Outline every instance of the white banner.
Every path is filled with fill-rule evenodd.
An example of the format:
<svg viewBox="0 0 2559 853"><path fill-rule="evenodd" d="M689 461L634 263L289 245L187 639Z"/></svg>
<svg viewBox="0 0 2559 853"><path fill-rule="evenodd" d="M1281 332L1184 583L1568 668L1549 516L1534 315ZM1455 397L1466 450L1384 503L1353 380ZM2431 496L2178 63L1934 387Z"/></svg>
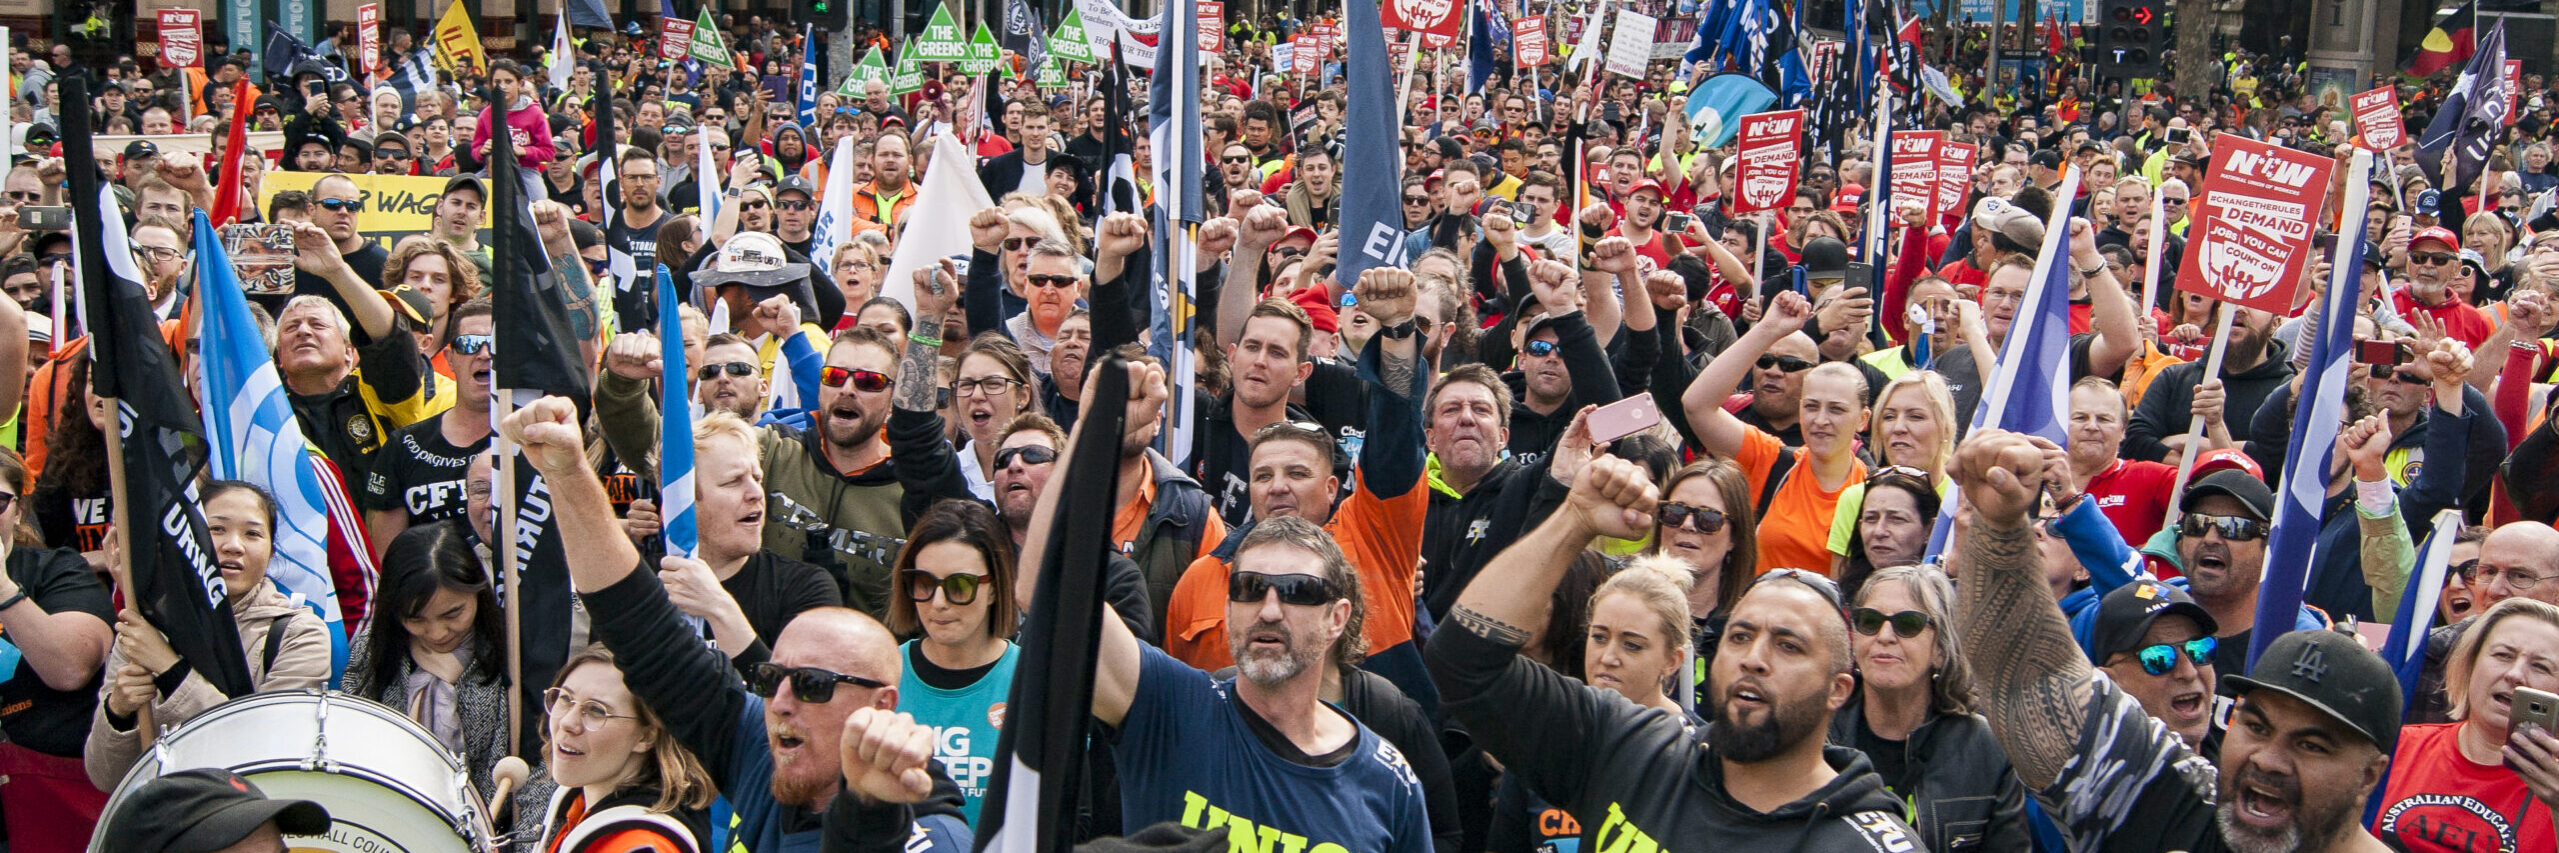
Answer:
<svg viewBox="0 0 2559 853"><path fill-rule="evenodd" d="M1139 41L1131 35L1153 36L1159 29L1159 21L1152 19L1135 19L1121 11L1117 5L1109 0L1076 0L1088 42L1092 45L1096 62L1106 61L1110 55L1110 38L1116 36L1120 44L1123 59L1131 68L1150 68L1154 66L1155 49L1152 44Z"/></svg>
<svg viewBox="0 0 2559 853"><path fill-rule="evenodd" d="M1657 24L1653 17L1628 9L1620 9L1606 54L1606 68L1609 72L1640 80L1645 77L1646 68L1652 57L1653 37Z"/></svg>

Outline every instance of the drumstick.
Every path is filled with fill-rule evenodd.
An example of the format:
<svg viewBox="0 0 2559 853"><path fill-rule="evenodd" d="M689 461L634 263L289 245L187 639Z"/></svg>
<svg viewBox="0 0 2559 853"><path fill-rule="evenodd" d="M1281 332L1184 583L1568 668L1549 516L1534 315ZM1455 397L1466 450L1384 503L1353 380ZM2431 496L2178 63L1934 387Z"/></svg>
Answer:
<svg viewBox="0 0 2559 853"><path fill-rule="evenodd" d="M529 765L520 757L510 755L499 759L492 771L495 781L494 794L490 804L491 824L501 826L506 825L513 793L530 777Z"/></svg>

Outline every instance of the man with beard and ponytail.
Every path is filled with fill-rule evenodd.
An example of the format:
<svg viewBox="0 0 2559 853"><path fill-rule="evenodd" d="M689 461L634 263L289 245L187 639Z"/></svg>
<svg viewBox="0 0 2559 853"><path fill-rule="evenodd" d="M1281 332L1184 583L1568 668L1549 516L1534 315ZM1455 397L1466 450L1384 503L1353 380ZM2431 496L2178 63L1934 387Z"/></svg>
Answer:
<svg viewBox="0 0 2559 853"><path fill-rule="evenodd" d="M816 853L821 847L822 814L843 784L842 739L866 735L865 724L899 705L897 641L880 622L850 608L822 607L804 611L783 627L767 661L747 668L743 685L729 661L687 628L656 571L649 571L613 514L607 493L588 461L574 403L566 398L546 397L512 413L500 427L551 486L552 507L565 542L578 542L582 559L569 560L571 580L594 619L593 634L613 652L634 695L660 715L667 731L700 760L731 807L729 824L716 828L733 841L722 853ZM918 853L964 853L972 845L958 790L936 762L926 761L932 791L910 806L904 849ZM658 568L671 573L707 571L701 562L669 555ZM878 709L851 727L846 721L862 709ZM911 727L912 717L893 715Z"/></svg>
<svg viewBox="0 0 2559 853"><path fill-rule="evenodd" d="M2389 849L2360 825L2366 801L2383 777L2399 735L2402 695L2391 668L2350 634L2296 630L2274 640L2248 676L2223 675L2221 681L2239 696L2216 761L2186 745L2177 732L2145 714L2140 702L2082 656L2052 596L2033 529L2047 487L2049 442L2005 431L1982 429L1959 447L1952 468L1968 513L1950 553L1959 576L1958 629L1988 721L2018 774L2074 849L2225 851L2379 851Z"/></svg>
<svg viewBox="0 0 2559 853"><path fill-rule="evenodd" d="M1660 496L1643 465L1595 452L1584 429L1569 429L1552 460L1557 477L1573 483L1563 507L1488 564L1464 590L1425 653L1449 712L1508 773L1578 819L1582 850L1916 850L1919 838L1903 820L1904 809L1861 752L1824 743L1829 720L1852 697L1851 646L1839 591L1827 578L1788 568L1764 573L1734 604L1711 666L1715 725L1692 737L1681 717L1638 706L1614 691L1587 686L1521 656L1521 649L1548 624L1548 599L1577 555L1601 536L1637 540L1651 531Z"/></svg>

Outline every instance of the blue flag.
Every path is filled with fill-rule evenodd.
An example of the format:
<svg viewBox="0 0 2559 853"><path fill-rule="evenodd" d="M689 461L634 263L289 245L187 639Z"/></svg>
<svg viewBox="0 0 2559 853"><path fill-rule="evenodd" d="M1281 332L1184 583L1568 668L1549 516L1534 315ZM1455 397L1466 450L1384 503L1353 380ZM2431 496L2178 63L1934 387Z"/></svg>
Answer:
<svg viewBox="0 0 2559 853"><path fill-rule="evenodd" d="M262 53L262 67L270 79L270 85L289 84L291 78L306 71L320 74L327 83L349 82L349 77L343 68L320 57L304 42L270 20L266 25L267 36Z"/></svg>
<svg viewBox="0 0 2559 853"><path fill-rule="evenodd" d="M1510 34L1502 16L1492 9L1489 0L1475 0L1472 4L1469 52L1468 93L1480 93L1486 82L1506 60L1497 51L1496 44L1509 42Z"/></svg>
<svg viewBox="0 0 2559 853"><path fill-rule="evenodd" d="M2042 437L2067 448L2068 393L2072 380L2070 368L2069 260L2067 242L2070 214L2069 205L2059 205L2046 223L2043 243L2026 294L2000 348L1996 368L1976 408L1971 429L1993 428ZM1957 508L1951 500L1935 521L1928 554L1944 554ZM2074 197L2082 174L2072 167L2053 196L2066 199Z"/></svg>
<svg viewBox="0 0 2559 853"><path fill-rule="evenodd" d="M663 538L667 554L692 558L698 550L695 504L695 472L691 400L685 391L690 374L685 358L684 339L679 310L659 311L659 336L662 347L661 396L660 402L661 424L658 468ZM668 268L661 264L656 270L658 304L669 307L678 304Z"/></svg>
<svg viewBox="0 0 2559 853"><path fill-rule="evenodd" d="M1752 77L1741 74L1718 74L1693 87L1684 108L1698 141L1707 148L1729 145L1738 132L1739 117L1768 110L1778 102L1778 94Z"/></svg>
<svg viewBox="0 0 2559 853"><path fill-rule="evenodd" d="M218 233L200 208L194 215L194 256L201 315L198 397L206 422L208 465L214 479L246 480L267 489L276 501L277 520L271 535L274 546L267 577L289 596L296 596L331 628L333 673L344 670L346 638L335 582L328 562L333 515L353 523L354 509L337 474L321 471L320 461L305 437ZM372 574L371 555L361 546L349 548L368 576Z"/></svg>
<svg viewBox="0 0 2559 853"><path fill-rule="evenodd" d="M1387 133L1360 133L1343 135L1340 255L1336 278L1346 286L1357 281L1362 271L1375 266L1403 267L1409 265L1400 203L1401 171L1396 138ZM1348 102L1346 118L1349 127L1388 128L1398 126L1401 113L1395 105L1385 35L1378 12L1371 3L1347 3L1345 17Z"/></svg>
<svg viewBox="0 0 2559 853"><path fill-rule="evenodd" d="M2383 661L2392 667L2402 694L2402 708L2414 707L2425 663L2424 647L2433 625L2449 569L2451 549L2464 523L2459 506L2438 511L2430 530L2420 542L2411 575L2403 591L2385 643L2379 653ZM2367 801L2364 823L2369 826L2377 817L2382 801L2377 796ZM2385 790L2398 766L2397 761L2384 768L2384 777L2374 789Z"/></svg>
<svg viewBox="0 0 2559 853"><path fill-rule="evenodd" d="M1153 161L1158 208L1155 220L1155 258L1150 353L1163 362L1172 396L1165 413L1169 426L1158 434L1163 453L1177 465L1187 464L1196 440L1193 415L1197 405L1196 367L1190 342L1195 323L1197 257L1192 230L1205 218L1203 176L1207 161L1201 152L1201 88L1198 38L1193 0L1169 0L1163 7L1149 101Z"/></svg>
<svg viewBox="0 0 2559 853"><path fill-rule="evenodd" d="M2355 379L2353 324L2360 299L2323 297L2317 338L2310 342L2310 358L2300 393L2295 400L2295 415L2280 480L2282 486L2268 543L2256 613L2261 625L2290 625L2300 606L2322 525L2322 512L2328 495L2330 463L2345 416L2344 405L2348 384ZM2345 182L2350 205L2339 229L2340 243L2326 294L2358 293L2364 240L2371 155L2357 150L2353 161L2355 174ZM2252 633L2247 659L2252 664L2282 631Z"/></svg>
<svg viewBox="0 0 2559 853"><path fill-rule="evenodd" d="M814 51L813 25L804 25L803 48L799 75L798 112L799 122L803 128L813 128L816 119L817 73Z"/></svg>

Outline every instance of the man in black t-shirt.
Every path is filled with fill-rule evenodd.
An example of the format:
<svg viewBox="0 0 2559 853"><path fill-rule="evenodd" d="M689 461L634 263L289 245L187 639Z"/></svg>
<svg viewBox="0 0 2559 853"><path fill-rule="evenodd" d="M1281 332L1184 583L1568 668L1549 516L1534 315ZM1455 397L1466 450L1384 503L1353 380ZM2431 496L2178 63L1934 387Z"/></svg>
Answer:
<svg viewBox="0 0 2559 853"><path fill-rule="evenodd" d="M112 642L113 607L108 589L76 551L38 548L32 542L18 542L21 546L7 555L5 576L0 576L0 620L6 620L10 640L24 653L17 676L0 682L0 729L8 743L0 746L0 756L17 747L60 758L80 759L96 703L106 646ZM46 788L57 782L85 788L85 780L26 775L23 771L12 783ZM22 502L0 510L0 521L15 524Z"/></svg>
<svg viewBox="0 0 2559 853"><path fill-rule="evenodd" d="M362 205L363 191L351 179L340 174L321 178L311 189L307 220L323 228L326 237L358 279L374 290L381 290L381 269L389 253L380 245L364 237L359 231L358 218ZM329 299L350 316L356 314L348 300L328 278L307 269L296 269L293 295L319 295ZM260 300L272 315L281 315L285 300L268 297ZM297 234L297 241L312 238Z"/></svg>
<svg viewBox="0 0 2559 853"><path fill-rule="evenodd" d="M461 516L465 509L465 482L471 458L487 450L492 433L489 410L492 357L493 302L484 295L455 310L452 339L446 345L445 356L458 382L453 408L393 432L376 455L359 497L377 560L393 538L409 527Z"/></svg>
<svg viewBox="0 0 2559 853"><path fill-rule="evenodd" d="M643 148L626 148L615 165L617 178L611 186L619 190L619 200L603 199L606 205L619 205L606 230L606 245L610 254L630 257L633 266L627 271L616 268L617 286L612 300L623 332L654 328L655 312L647 309L653 302L657 231L669 213L658 200L662 167L655 155Z"/></svg>
<svg viewBox="0 0 2559 853"><path fill-rule="evenodd" d="M2400 729L2401 691L2391 668L2350 634L2296 630L2273 641L2247 677L2224 675L2223 684L2240 695L2215 763L2193 750L2081 654L2052 596L2031 525L2060 449L2042 438L1986 429L1964 440L1951 467L1970 519L1950 553L1957 562L1961 645L1977 678L1981 709L2017 772L2074 850L2384 850L2359 822L2367 799L2384 777Z"/></svg>

